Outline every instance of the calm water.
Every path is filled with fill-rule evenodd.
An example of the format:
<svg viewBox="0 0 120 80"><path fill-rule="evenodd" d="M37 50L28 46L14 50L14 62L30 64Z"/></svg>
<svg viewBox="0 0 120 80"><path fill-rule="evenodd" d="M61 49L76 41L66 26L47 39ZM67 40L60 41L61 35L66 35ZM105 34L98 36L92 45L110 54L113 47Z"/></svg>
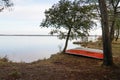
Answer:
<svg viewBox="0 0 120 80"><path fill-rule="evenodd" d="M0 57L2 57L6 56L11 60L17 62L22 62L20 61L26 62L30 62L35 61L39 59L49 58L52 55L50 54L54 54L60 51L61 50L60 46L61 47L63 48L64 46L64 42L66 41L62 40L59 40L57 37L53 36L0 36ZM72 44L73 41L69 41L68 49L70 48L74 48L78 46Z"/></svg>

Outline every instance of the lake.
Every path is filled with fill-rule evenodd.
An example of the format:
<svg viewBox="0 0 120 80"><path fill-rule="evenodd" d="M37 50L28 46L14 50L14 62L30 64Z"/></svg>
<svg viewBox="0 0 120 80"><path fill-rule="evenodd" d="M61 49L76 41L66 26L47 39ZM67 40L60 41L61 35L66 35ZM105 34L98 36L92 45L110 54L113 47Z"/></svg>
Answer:
<svg viewBox="0 0 120 80"><path fill-rule="evenodd" d="M8 56L6 57L10 58L8 59L14 62L31 62L35 61L39 59L49 58L51 55L56 53L60 51L64 46L64 44L65 40L60 40L55 36L0 36L0 57ZM72 44L73 42L74 41L69 41L68 49L77 47L77 45Z"/></svg>

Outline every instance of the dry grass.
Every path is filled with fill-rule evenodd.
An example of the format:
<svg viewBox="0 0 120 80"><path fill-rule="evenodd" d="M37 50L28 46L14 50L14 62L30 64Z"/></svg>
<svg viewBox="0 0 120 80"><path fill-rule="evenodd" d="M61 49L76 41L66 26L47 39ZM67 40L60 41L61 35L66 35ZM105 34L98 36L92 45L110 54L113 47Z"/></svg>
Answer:
<svg viewBox="0 0 120 80"><path fill-rule="evenodd" d="M0 67L0 80L119 80L120 78L120 59L116 57L115 59L114 57L115 64L116 62L117 68L116 66L112 67L102 67L102 60L98 60L84 57L79 56L75 56L61 53L62 54L56 54L51 56L51 58L45 60L41 60L31 63L14 63L6 62L4 63L9 65L1 66Z"/></svg>

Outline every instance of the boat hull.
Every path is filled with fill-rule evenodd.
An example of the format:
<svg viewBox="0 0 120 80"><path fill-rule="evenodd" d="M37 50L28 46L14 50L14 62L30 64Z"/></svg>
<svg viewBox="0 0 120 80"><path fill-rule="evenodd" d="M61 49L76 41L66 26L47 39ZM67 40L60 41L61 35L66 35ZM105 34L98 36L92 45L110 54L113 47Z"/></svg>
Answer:
<svg viewBox="0 0 120 80"><path fill-rule="evenodd" d="M66 50L66 53L71 54L84 56L98 59L103 59L103 51L101 50L96 49L84 48L80 48L76 49L72 49Z"/></svg>

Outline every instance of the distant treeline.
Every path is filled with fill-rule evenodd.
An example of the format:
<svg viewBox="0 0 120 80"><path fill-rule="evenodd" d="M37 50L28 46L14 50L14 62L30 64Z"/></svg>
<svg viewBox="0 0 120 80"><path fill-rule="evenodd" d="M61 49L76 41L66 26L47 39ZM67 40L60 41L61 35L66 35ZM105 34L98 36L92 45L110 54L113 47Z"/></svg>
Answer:
<svg viewBox="0 0 120 80"><path fill-rule="evenodd" d="M45 35L33 34L0 34L0 36L59 36L57 35ZM94 37L97 36L95 37L100 36L102 35L90 35L89 36Z"/></svg>
<svg viewBox="0 0 120 80"><path fill-rule="evenodd" d="M36 35L32 34L0 34L0 36L58 36L56 35L40 35L38 34L39 35L34 34Z"/></svg>

